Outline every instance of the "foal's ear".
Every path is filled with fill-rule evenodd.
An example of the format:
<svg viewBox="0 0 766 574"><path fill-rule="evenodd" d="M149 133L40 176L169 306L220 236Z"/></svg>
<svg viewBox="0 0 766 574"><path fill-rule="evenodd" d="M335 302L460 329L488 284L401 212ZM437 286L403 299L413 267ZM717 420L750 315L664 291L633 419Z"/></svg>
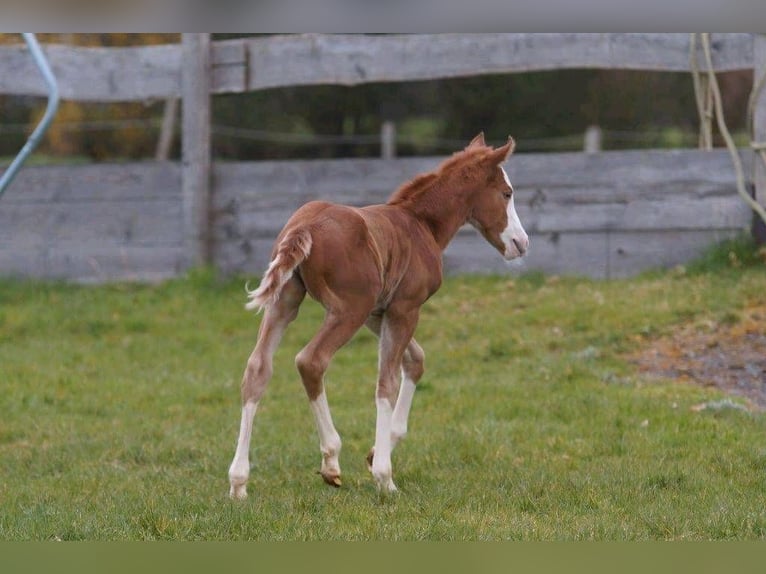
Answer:
<svg viewBox="0 0 766 574"><path fill-rule="evenodd" d="M478 135L474 137L466 148L467 149L477 147L482 147L486 146L484 138L484 134L482 130Z"/></svg>
<svg viewBox="0 0 766 574"><path fill-rule="evenodd" d="M512 154L515 148L515 142L513 138L509 136L508 140L506 144L498 148L494 149L491 155L492 159L498 163L498 164L506 161L508 157Z"/></svg>

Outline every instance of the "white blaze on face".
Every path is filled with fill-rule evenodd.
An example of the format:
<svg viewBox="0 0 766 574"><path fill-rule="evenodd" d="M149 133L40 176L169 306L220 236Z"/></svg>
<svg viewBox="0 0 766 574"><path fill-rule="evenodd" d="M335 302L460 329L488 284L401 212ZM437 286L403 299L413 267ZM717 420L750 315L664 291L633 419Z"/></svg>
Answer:
<svg viewBox="0 0 766 574"><path fill-rule="evenodd" d="M516 212L514 204L514 196L512 194L507 206L507 226L500 236L506 248L504 255L505 258L510 260L523 255L529 247L529 240ZM507 174L501 166L500 168L506 183L511 190L513 189Z"/></svg>

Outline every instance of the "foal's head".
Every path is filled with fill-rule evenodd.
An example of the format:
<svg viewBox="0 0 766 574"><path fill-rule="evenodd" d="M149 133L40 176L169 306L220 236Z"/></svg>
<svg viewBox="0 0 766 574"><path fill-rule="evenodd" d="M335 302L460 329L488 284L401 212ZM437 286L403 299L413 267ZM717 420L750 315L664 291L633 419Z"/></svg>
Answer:
<svg viewBox="0 0 766 574"><path fill-rule="evenodd" d="M475 189L473 193L468 220L485 238L493 246L508 260L523 256L529 247L528 235L523 228L516 212L514 204L514 191L507 174L502 165L514 150L515 143L511 137L504 146L494 149L485 144L483 133L479 133L465 149L478 151L474 175ZM487 151L481 154L478 148L482 148Z"/></svg>

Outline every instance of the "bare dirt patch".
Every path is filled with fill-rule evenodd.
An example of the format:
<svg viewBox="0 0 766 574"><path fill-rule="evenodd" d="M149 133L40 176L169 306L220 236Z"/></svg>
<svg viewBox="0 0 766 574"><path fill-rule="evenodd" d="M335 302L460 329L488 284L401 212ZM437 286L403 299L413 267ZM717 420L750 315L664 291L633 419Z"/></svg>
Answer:
<svg viewBox="0 0 766 574"><path fill-rule="evenodd" d="M760 410L766 409L766 306L760 305L744 309L738 316L731 316L720 322L706 321L685 325L669 335L653 341L630 357L631 361L637 364L640 370L650 376L674 379L718 388L728 393L748 398L753 407Z"/></svg>

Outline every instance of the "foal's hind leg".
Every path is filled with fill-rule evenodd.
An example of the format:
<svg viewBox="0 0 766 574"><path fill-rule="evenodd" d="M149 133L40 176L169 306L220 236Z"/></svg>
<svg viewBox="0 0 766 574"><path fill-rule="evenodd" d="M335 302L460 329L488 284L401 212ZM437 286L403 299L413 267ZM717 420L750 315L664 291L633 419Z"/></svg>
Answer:
<svg viewBox="0 0 766 574"><path fill-rule="evenodd" d="M249 450L254 416L260 399L272 375L272 359L287 326L297 315L299 307L305 295L305 288L296 277L292 277L285 285L276 303L266 309L259 330L257 343L248 360L241 386L242 407L241 422L237 446L234 458L229 469L230 493L231 498L243 499L247 496L246 487L250 469Z"/></svg>
<svg viewBox="0 0 766 574"><path fill-rule="evenodd" d="M299 371L310 402L310 406L317 426L322 457L320 473L325 482L336 487L341 486L339 459L341 447L341 439L333 423L327 400L323 381L324 375L335 352L349 340L365 321L368 311L358 312L346 311L329 311L319 331L304 349L300 351L296 357L296 365Z"/></svg>

